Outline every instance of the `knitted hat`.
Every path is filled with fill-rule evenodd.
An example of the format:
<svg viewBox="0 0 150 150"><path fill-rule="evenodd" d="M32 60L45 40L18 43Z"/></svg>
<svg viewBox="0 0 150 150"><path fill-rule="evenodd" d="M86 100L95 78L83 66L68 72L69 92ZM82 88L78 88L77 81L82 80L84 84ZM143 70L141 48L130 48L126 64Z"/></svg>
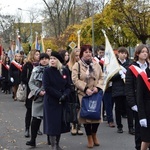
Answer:
<svg viewBox="0 0 150 150"><path fill-rule="evenodd" d="M52 51L51 56L52 56L56 57L63 65L64 60L63 59L59 53L55 51Z"/></svg>

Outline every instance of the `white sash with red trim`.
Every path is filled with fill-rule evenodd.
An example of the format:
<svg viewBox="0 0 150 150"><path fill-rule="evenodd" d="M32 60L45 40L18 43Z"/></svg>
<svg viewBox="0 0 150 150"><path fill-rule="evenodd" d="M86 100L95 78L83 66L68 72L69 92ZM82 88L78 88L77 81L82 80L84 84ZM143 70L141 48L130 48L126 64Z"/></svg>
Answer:
<svg viewBox="0 0 150 150"><path fill-rule="evenodd" d="M136 77L142 72L143 72L140 68L134 65L131 65L129 68L135 76Z"/></svg>
<svg viewBox="0 0 150 150"><path fill-rule="evenodd" d="M11 63L21 71L22 71L22 65L21 65L14 60L11 62Z"/></svg>
<svg viewBox="0 0 150 150"><path fill-rule="evenodd" d="M149 83L147 75L143 70L140 74L142 78L148 89L150 92L150 81Z"/></svg>

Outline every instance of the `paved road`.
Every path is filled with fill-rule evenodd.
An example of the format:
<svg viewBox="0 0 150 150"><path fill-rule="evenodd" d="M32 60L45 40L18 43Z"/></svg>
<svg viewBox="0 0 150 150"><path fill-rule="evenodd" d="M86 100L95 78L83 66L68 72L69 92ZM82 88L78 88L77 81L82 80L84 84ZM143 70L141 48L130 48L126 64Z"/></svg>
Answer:
<svg viewBox="0 0 150 150"><path fill-rule="evenodd" d="M23 102L13 101L10 94L4 94L0 92L0 149L5 150L27 150L31 149L31 148L25 145L25 144L28 139L24 137L24 123L25 107ZM92 149L97 150L134 150L134 136L128 134L126 119L123 119L124 129L124 133L120 134L115 131L118 129L108 127L107 123L103 122L99 127L98 134L98 136L100 140L100 145L99 147L95 147ZM65 150L85 150L89 149L86 146L87 142L85 133L83 136L73 136L69 133L62 135L60 143L61 147ZM46 150L50 149L46 142L46 135L42 135L37 137L37 150ZM42 127L41 125L41 129L42 131ZM84 131L83 127L82 130Z"/></svg>

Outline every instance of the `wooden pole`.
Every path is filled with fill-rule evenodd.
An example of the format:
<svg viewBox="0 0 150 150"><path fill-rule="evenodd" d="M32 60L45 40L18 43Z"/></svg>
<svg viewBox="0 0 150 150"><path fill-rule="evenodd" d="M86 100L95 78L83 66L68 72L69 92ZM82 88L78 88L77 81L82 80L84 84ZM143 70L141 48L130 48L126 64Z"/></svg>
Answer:
<svg viewBox="0 0 150 150"><path fill-rule="evenodd" d="M79 30L77 31L78 39L78 47L76 48L80 49L80 34L81 30Z"/></svg>

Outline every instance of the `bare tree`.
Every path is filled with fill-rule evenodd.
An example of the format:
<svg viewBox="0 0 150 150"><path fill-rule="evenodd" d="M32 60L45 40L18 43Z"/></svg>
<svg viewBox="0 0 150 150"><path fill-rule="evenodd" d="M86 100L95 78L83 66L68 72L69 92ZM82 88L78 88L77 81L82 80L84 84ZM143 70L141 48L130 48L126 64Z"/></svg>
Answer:
<svg viewBox="0 0 150 150"><path fill-rule="evenodd" d="M15 21L15 17L14 16L6 15L0 15L0 36L3 37L5 43L8 44L10 41L12 31L13 33L13 28L12 27Z"/></svg>

